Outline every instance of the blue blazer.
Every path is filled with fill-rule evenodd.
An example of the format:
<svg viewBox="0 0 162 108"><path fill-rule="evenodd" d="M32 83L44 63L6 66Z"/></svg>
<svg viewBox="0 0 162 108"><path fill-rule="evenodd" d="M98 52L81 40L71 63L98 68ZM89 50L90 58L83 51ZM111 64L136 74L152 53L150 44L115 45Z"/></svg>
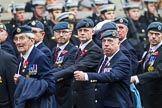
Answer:
<svg viewBox="0 0 162 108"><path fill-rule="evenodd" d="M52 55L51 51L44 43L43 41L42 43L37 46L37 48L41 50L48 58L50 65L52 62Z"/></svg>
<svg viewBox="0 0 162 108"><path fill-rule="evenodd" d="M135 75L137 72L138 67L139 63L138 62L138 58L135 50L128 41L127 39L125 40L120 44L122 45L129 51L131 56L130 60L132 64L132 75Z"/></svg>
<svg viewBox="0 0 162 108"><path fill-rule="evenodd" d="M130 108L131 104L132 103L129 95L130 91L129 87L130 83L130 78L131 74L130 69L131 64L129 59L120 51L110 60L110 61L106 67L104 68L105 72L99 73L88 73L88 77L91 83L92 82L97 82L95 90L96 92L96 101L95 99L96 104L96 108L112 107L119 108ZM100 68L102 61L99 66Z"/></svg>
<svg viewBox="0 0 162 108"><path fill-rule="evenodd" d="M36 94L37 99L34 98L29 101L26 102L26 105L30 105L28 107L32 104L35 103L39 103L39 98L41 97L45 97L43 96L47 97L54 94L55 92L55 80L53 76L50 71L51 68L49 62L46 60L48 59L46 55L38 49L35 47L34 47L31 52L26 62L26 67L24 64L22 71L19 72L20 74L30 80L29 78L33 78L36 79L35 82L39 82L40 81L41 83L41 80L45 80L45 82L46 82L48 86L47 87L43 93L44 94L39 94L39 96L35 90L32 95L34 97ZM19 78L19 82L22 82L20 81L24 79L23 78ZM40 87L39 91L41 90L41 84ZM39 88L39 87L35 86L35 88ZM34 88L30 88L33 89L34 89ZM34 93L35 92L35 95Z"/></svg>

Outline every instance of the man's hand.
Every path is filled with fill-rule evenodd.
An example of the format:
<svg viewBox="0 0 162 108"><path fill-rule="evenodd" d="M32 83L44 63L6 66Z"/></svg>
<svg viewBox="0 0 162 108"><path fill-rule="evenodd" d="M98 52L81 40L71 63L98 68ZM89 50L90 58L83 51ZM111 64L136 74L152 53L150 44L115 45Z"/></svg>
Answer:
<svg viewBox="0 0 162 108"><path fill-rule="evenodd" d="M131 76L130 82L132 83L136 83L136 79L134 78L137 76Z"/></svg>
<svg viewBox="0 0 162 108"><path fill-rule="evenodd" d="M85 73L82 71L75 71L74 74L75 79L79 81L85 81Z"/></svg>
<svg viewBox="0 0 162 108"><path fill-rule="evenodd" d="M18 78L22 75L18 74L15 74L14 77L14 83L17 84L18 82Z"/></svg>

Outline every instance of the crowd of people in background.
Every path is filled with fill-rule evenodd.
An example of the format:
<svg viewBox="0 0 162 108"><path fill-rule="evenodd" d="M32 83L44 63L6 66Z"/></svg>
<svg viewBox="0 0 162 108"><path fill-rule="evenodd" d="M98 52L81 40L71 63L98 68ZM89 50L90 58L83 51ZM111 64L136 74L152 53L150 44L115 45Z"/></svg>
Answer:
<svg viewBox="0 0 162 108"><path fill-rule="evenodd" d="M105 0L67 0L63 3L59 0L32 0L24 4L12 4L10 11L13 17L9 22L0 22L0 108L143 108L159 108L162 104L162 31L162 0L121 0L122 6L124 11L125 17L116 14L116 5L113 1ZM78 19L78 11L91 13L91 15L82 19ZM29 19L25 19L25 12L32 12L33 16ZM0 8L0 12L2 12L3 8ZM141 15L141 9L143 9L142 13Z"/></svg>

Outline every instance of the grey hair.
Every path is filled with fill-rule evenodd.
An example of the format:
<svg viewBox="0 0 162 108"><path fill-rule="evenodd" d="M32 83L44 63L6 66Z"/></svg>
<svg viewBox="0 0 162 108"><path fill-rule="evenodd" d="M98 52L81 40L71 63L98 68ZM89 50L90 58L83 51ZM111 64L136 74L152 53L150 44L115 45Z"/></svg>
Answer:
<svg viewBox="0 0 162 108"><path fill-rule="evenodd" d="M30 38L34 38L36 36L32 33L25 33L27 37L28 36Z"/></svg>

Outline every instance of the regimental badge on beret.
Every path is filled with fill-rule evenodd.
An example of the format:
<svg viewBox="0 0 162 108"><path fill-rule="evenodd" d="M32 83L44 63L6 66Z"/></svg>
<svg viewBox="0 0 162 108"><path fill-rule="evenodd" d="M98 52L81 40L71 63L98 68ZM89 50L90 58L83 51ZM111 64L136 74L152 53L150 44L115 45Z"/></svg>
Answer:
<svg viewBox="0 0 162 108"><path fill-rule="evenodd" d="M159 24L158 29L159 30L161 30L161 26Z"/></svg>
<svg viewBox="0 0 162 108"><path fill-rule="evenodd" d="M20 33L21 31L21 29L19 28L17 28L17 32Z"/></svg>
<svg viewBox="0 0 162 108"><path fill-rule="evenodd" d="M89 23L86 23L85 27L89 27Z"/></svg>
<svg viewBox="0 0 162 108"><path fill-rule="evenodd" d="M74 19L74 15L70 14L69 13L68 19Z"/></svg>
<svg viewBox="0 0 162 108"><path fill-rule="evenodd" d="M120 22L121 23L123 23L123 19L121 17Z"/></svg>
<svg viewBox="0 0 162 108"><path fill-rule="evenodd" d="M0 75L0 85L2 82L2 77Z"/></svg>
<svg viewBox="0 0 162 108"><path fill-rule="evenodd" d="M3 29L3 25L1 24L0 23L0 28Z"/></svg>
<svg viewBox="0 0 162 108"><path fill-rule="evenodd" d="M70 24L68 24L68 29L70 29Z"/></svg>
<svg viewBox="0 0 162 108"><path fill-rule="evenodd" d="M115 36L115 32L112 32L112 36Z"/></svg>
<svg viewBox="0 0 162 108"><path fill-rule="evenodd" d="M31 21L33 22L31 23L33 26L37 24L36 23L35 21Z"/></svg>

